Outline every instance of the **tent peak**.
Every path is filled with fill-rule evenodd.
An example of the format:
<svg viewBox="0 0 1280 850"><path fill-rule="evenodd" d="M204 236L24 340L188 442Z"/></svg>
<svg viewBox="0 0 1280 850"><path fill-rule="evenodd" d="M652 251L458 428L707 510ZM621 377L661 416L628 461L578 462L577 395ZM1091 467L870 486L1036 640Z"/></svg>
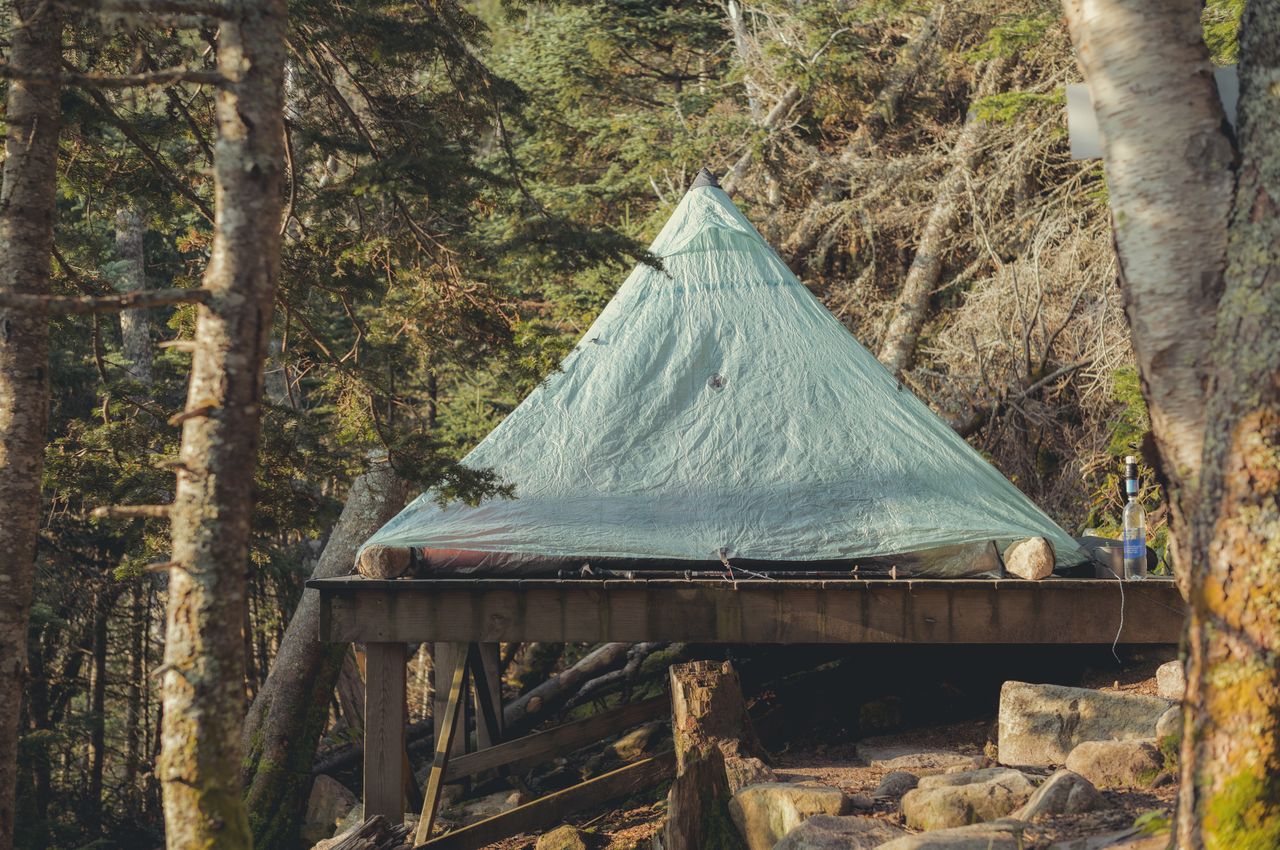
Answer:
<svg viewBox="0 0 1280 850"><path fill-rule="evenodd" d="M707 186L719 188L720 185L716 176L712 171L705 167L701 168L690 187L690 189L694 189Z"/></svg>

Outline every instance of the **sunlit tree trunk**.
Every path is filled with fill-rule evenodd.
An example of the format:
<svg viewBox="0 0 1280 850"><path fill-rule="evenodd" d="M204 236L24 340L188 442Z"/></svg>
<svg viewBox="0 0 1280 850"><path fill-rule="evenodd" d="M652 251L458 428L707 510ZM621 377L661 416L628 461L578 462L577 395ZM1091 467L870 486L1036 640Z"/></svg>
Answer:
<svg viewBox="0 0 1280 850"><path fill-rule="evenodd" d="M1101 2L1067 2L1072 32L1098 110L1127 307L1158 450L1172 503L1189 604L1187 678L1176 845L1183 850L1280 847L1280 558L1280 322L1280 0L1250 0L1241 27L1238 167L1233 174L1235 150L1226 136L1199 27L1198 2Z"/></svg>
<svg viewBox="0 0 1280 850"><path fill-rule="evenodd" d="M122 206L117 210L115 220L115 237L119 268L116 284L121 293L146 289L145 267L143 246L144 228L143 219L138 209L131 206ZM130 377L148 386L152 383L152 353L148 312L144 309L130 309L121 311L120 319L123 351Z"/></svg>
<svg viewBox="0 0 1280 850"><path fill-rule="evenodd" d="M44 316L32 311L0 310L0 506L0 632L0 850L8 850L13 845L18 725L27 651L27 628L33 589L35 549L40 513L40 489L49 400L47 323ZM5 124L3 179L0 189L0 292L38 294L48 293L53 236L60 109L58 87L46 81L59 73L61 26L58 7L43 0L14 0L11 9L7 63L14 75L32 73L46 77L44 84L12 78L8 84Z"/></svg>
<svg viewBox="0 0 1280 850"><path fill-rule="evenodd" d="M167 844L171 848L248 848L252 842L240 782L245 658L242 634L253 486L263 392L263 373L279 267L283 140L283 79L287 14L285 0L252 0L229 8L236 14L219 28L216 65L230 79L216 94L215 217L213 244L203 284L213 299L199 309L171 520L172 547L163 682L163 726L159 771L163 792Z"/></svg>

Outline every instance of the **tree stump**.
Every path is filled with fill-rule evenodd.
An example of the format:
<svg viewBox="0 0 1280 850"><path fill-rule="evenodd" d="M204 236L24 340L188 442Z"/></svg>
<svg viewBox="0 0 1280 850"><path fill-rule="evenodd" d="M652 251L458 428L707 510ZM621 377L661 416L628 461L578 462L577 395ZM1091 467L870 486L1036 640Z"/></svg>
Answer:
<svg viewBox="0 0 1280 850"><path fill-rule="evenodd" d="M744 700L738 675L730 662L698 661L671 666L670 679L673 714L673 734L679 774L684 772L686 753L705 743L716 745L726 759L758 757L767 762L767 754L759 743Z"/></svg>
<svg viewBox="0 0 1280 850"><path fill-rule="evenodd" d="M677 775L668 795L668 816L665 832L665 850L739 850L745 846L729 816L728 804L732 795L725 760L765 756L747 711L738 676L730 662L697 661L670 667L671 692L673 711L673 735L677 759Z"/></svg>

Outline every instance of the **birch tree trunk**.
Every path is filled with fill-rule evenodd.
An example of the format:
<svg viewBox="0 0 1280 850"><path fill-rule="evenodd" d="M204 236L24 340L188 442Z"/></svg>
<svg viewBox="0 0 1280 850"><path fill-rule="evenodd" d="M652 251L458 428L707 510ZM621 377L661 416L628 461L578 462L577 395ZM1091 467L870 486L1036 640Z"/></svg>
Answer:
<svg viewBox="0 0 1280 850"><path fill-rule="evenodd" d="M895 377L900 379L914 359L920 336L928 318L930 300L940 278L949 233L958 219L968 174L976 165L980 154L985 123L970 111L948 158L948 172L939 187L906 277L892 312L893 316L877 357ZM997 92L1004 74L1005 60L998 58L989 61L973 97L974 102Z"/></svg>
<svg viewBox="0 0 1280 850"><path fill-rule="evenodd" d="M1227 222L1232 197L1234 148L1223 129L1226 120L1215 89L1208 52L1202 37L1200 0L1066 0L1065 8L1079 63L1091 92L1101 134L1125 310L1159 457L1152 460L1169 496L1176 563L1190 564L1182 541L1195 510L1204 445L1206 392L1217 304L1223 287Z"/></svg>
<svg viewBox="0 0 1280 850"><path fill-rule="evenodd" d="M267 678L251 708L243 729L244 775L247 802L255 843L263 847L290 847L297 843L297 832L310 792L315 751L327 720L332 694L345 658L351 657L347 644L322 644L319 638L319 591L305 590L291 618ZM407 485L386 462L378 462L354 481L341 515L311 577L326 578L350 574L360 545L404 506L408 493Z"/></svg>
<svg viewBox="0 0 1280 850"><path fill-rule="evenodd" d="M1234 147L1222 130L1222 116L1199 31L1199 3L1067 1L1069 23L1099 116L1127 309L1180 548L1189 609L1177 845L1184 850L1278 847L1280 843L1280 589L1280 314L1280 0L1251 0L1242 20L1239 117L1240 165L1233 176Z"/></svg>
<svg viewBox="0 0 1280 850"><path fill-rule="evenodd" d="M48 416L48 332L45 317L34 311L0 310L0 506L0 550L5 554L0 564L0 850L13 847L18 723L27 656L27 627L32 598L43 457ZM8 80L2 186L0 190L0 292L47 295L50 275L60 114L59 91L56 85L28 83L17 77L24 72L55 77L60 68L61 17L57 7L39 0L13 0L8 63L16 78Z"/></svg>
<svg viewBox="0 0 1280 850"><path fill-rule="evenodd" d="M287 12L284 0L246 0L218 30L217 67L231 79L216 94L217 138L214 163L215 221L210 261L203 280L213 299L199 310L181 443L175 499L171 514L172 560L169 582L163 688L162 746L158 768L163 790L167 843L170 848L250 848L249 820L240 791L241 755L240 734L244 708L244 645L242 636L253 485L263 390L263 372L279 266L283 139L283 77Z"/></svg>
<svg viewBox="0 0 1280 850"><path fill-rule="evenodd" d="M1199 517L1191 536L1194 568L1190 572L1188 663L1177 845L1185 850L1280 847L1280 613L1280 333L1280 0L1251 0L1242 19L1238 135L1241 159L1228 234L1225 288L1217 311Z"/></svg>
<svg viewBox="0 0 1280 850"><path fill-rule="evenodd" d="M117 210L115 220L115 238L120 267L116 285L120 292L142 291L146 288L143 242L144 228L142 216L136 207L124 206ZM152 385L152 353L149 317L146 309L128 309L121 312L120 320L123 352L131 379L148 386Z"/></svg>

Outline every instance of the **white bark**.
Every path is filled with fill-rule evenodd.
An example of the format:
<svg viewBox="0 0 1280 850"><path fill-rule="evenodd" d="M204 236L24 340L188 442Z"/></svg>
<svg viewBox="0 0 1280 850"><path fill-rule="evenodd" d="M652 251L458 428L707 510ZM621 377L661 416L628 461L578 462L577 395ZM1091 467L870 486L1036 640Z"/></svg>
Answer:
<svg viewBox="0 0 1280 850"><path fill-rule="evenodd" d="M123 205L117 210L115 218L115 238L120 267L116 283L117 289L123 293L146 290L146 282L143 245L144 227L142 216L137 208ZM121 310L120 320L123 350L130 377L146 386L152 384L152 351L148 311L144 308Z"/></svg>

